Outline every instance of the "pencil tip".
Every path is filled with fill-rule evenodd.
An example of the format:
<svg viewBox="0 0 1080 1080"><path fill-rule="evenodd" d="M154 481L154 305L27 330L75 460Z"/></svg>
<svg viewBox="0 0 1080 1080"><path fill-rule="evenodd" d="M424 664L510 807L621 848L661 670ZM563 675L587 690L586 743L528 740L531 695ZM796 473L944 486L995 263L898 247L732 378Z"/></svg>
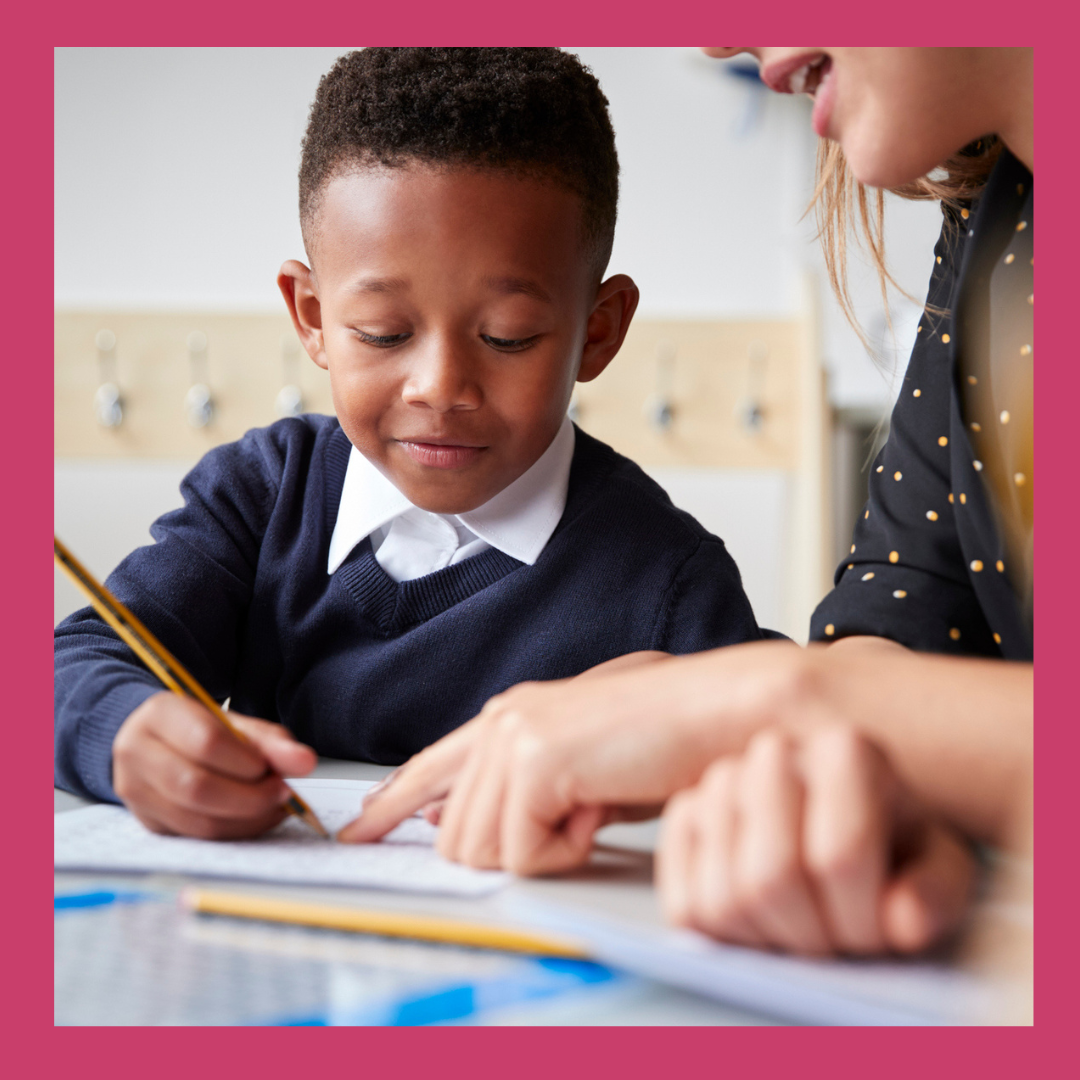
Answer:
<svg viewBox="0 0 1080 1080"><path fill-rule="evenodd" d="M317 834L326 839L331 839L330 834L315 815L309 808L305 808L302 818L309 826L315 830Z"/></svg>

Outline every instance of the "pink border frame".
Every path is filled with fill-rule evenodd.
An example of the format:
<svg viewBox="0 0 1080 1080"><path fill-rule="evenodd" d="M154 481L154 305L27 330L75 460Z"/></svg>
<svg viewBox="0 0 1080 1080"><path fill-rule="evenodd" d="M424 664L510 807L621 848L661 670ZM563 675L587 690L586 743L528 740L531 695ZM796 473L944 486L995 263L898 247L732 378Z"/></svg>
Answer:
<svg viewBox="0 0 1080 1080"><path fill-rule="evenodd" d="M1066 24L1051 18L1049 3L1023 8L991 2L974 11L950 6L932 20L909 6L903 8L906 25L969 34L987 26L1023 26L1023 38L1039 42L1037 80L1039 130L1060 126L1063 138L1040 145L1041 199L1053 215L1040 234L1040 348L1054 366L1039 386L1041 492L1039 576L1055 587L1039 594L1040 668L1036 696L1041 729L1036 805L1041 852L1040 866L1037 1025L1027 1029L837 1030L812 1029L537 1029L343 1030L313 1034L310 1029L53 1029L50 974L43 956L52 933L45 887L50 880L47 795L50 591L53 577L46 541L52 514L52 367L47 344L51 329L52 49L56 43L136 45L214 40L219 43L311 40L304 8L273 1L249 4L189 0L181 9L130 4L21 6L4 17L9 43L3 71L7 225L14 238L2 267L11 317L7 345L9 401L20 406L2 427L2 459L7 462L1 544L8 581L3 646L8 697L6 731L14 748L6 782L29 827L13 831L8 847L24 869L5 890L4 996L5 1059L12 1075L127 1076L242 1075L265 1069L280 1077L312 1066L355 1072L387 1067L399 1075L505 1072L524 1077L714 1071L843 1076L1041 1075L1075 1056L1068 1031L1074 1021L1077 869L1070 767L1078 759L1077 713L1068 659L1078 600L1075 575L1075 455L1063 451L1080 393L1080 370L1067 321L1075 310L1075 226L1065 181L1078 175L1074 109L1064 80L1074 81L1075 58ZM423 29L428 40L488 43L550 31L555 38L658 42L654 5L550 1L541 9L479 1L467 12L458 5L422 3L366 8L323 0L316 28L356 26L369 41ZM825 13L783 2L769 5L767 24L830 24L895 34L896 17L871 6L833 3ZM739 18L721 19L719 5L689 2L663 11L669 39L708 39L712 29L742 29Z"/></svg>

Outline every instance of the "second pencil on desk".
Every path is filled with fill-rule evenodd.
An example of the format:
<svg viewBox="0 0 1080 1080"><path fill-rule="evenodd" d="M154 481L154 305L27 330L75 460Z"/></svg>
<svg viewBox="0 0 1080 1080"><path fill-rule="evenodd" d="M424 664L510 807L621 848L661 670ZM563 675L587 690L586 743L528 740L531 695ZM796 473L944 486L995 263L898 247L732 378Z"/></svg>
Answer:
<svg viewBox="0 0 1080 1080"><path fill-rule="evenodd" d="M513 928L424 915L380 911L189 887L180 894L181 905L196 912L378 935L430 941L544 956L585 958L588 954L576 943Z"/></svg>

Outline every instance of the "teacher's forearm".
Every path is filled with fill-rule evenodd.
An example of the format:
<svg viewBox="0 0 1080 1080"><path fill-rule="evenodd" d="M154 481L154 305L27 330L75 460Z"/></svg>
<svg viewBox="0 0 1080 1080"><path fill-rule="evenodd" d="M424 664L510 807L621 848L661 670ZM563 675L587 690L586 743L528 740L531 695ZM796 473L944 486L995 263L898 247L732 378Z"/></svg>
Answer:
<svg viewBox="0 0 1080 1080"><path fill-rule="evenodd" d="M892 643L868 639L855 639L830 647L811 647L806 657L816 672L815 698L851 721L886 748L905 780L918 795L972 835L993 842L1005 842L1016 814L1024 809L1017 804L1028 795L1033 764L1033 665L1005 661L955 658L912 653Z"/></svg>
<svg viewBox="0 0 1080 1080"><path fill-rule="evenodd" d="M882 745L911 789L932 807L973 836L995 843L1004 843L1019 802L1029 789L1032 763L1033 666L1002 661L942 657L915 653L882 639L864 638L804 649L770 643L736 647L674 660L666 675L672 719L704 759L740 750L755 731L774 725L802 728L809 724L842 723L856 726Z"/></svg>

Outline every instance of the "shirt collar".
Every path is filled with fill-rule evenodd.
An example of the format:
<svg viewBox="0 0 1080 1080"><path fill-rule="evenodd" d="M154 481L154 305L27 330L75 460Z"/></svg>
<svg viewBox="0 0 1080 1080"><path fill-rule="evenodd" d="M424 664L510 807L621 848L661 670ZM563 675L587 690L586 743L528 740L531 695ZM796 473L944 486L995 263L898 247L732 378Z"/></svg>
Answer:
<svg viewBox="0 0 1080 1080"><path fill-rule="evenodd" d="M444 515L451 521L456 519L491 546L528 565L534 564L553 533L564 511L575 444L574 428L568 417L563 422L548 448L526 472L480 507L459 515ZM350 454L328 557L328 574L333 574L356 546L368 536L414 506L378 469L353 447Z"/></svg>

